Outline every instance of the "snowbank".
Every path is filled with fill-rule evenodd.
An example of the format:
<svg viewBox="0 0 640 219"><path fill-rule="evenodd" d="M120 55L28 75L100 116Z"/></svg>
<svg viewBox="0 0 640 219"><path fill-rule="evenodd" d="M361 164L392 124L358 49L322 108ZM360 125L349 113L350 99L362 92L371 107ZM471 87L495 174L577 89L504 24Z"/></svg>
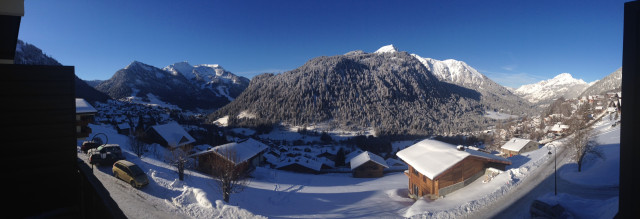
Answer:
<svg viewBox="0 0 640 219"><path fill-rule="evenodd" d="M538 199L552 206L559 204L569 213L575 218L613 218L617 213L619 202L619 197L616 197L604 200L591 199L587 199L563 193L559 193L556 197L553 193L548 193Z"/></svg>

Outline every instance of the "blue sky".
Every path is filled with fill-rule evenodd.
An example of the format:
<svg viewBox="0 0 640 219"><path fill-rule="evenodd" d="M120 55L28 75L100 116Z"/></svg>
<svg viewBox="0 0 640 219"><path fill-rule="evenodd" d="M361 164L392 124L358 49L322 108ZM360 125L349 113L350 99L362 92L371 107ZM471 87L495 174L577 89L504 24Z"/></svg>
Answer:
<svg viewBox="0 0 640 219"><path fill-rule="evenodd" d="M249 78L264 72L282 72L295 69L313 57L339 55L354 50L372 52L385 45L394 44L399 50L437 59L457 59L467 63L500 84L513 87L545 80L565 72L589 82L603 78L621 66L622 49L623 1L455 1L351 1L347 0L301 1L262 0L258 1L162 0L123 0L99 1L59 0L55 1L27 0L20 28L19 38L38 47L65 65L73 65L79 77L86 80L108 79L118 70L135 60L161 68L179 61L188 61L192 64L219 64L229 71Z"/></svg>

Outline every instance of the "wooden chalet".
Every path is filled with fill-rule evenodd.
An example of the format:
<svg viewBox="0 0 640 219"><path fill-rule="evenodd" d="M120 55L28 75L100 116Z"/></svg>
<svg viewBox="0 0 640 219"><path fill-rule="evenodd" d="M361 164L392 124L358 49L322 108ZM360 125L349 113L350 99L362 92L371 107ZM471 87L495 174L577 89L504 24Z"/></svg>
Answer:
<svg viewBox="0 0 640 219"><path fill-rule="evenodd" d="M467 185L484 175L486 169L491 167L496 169L505 170L506 166L512 163L508 160L501 157L469 149L465 150L463 146L457 147L450 144L434 140L427 139L419 142L398 152L397 156L408 164L408 169L405 173L409 179L409 196L416 199L423 196L426 196L432 199L446 195Z"/></svg>
<svg viewBox="0 0 640 219"><path fill-rule="evenodd" d="M539 149L539 144L538 142L526 139L516 138L512 138L512 139L508 141L502 146L501 147L501 152L507 156L509 157L532 151Z"/></svg>
<svg viewBox="0 0 640 219"><path fill-rule="evenodd" d="M147 139L151 142L157 143L172 150L179 147L185 149L185 151L188 151L188 146L195 143L195 139L181 126L177 123L174 122L165 124L153 126L146 131Z"/></svg>
<svg viewBox="0 0 640 219"><path fill-rule="evenodd" d="M350 164L353 176L357 178L369 178L382 177L384 169L389 167L386 162L383 158L377 155L367 151L365 151L350 160Z"/></svg>
<svg viewBox="0 0 640 219"><path fill-rule="evenodd" d="M214 162L221 160L225 162L231 162L235 166L246 165L247 170L252 170L264 160L264 154L267 150L268 146L257 140L250 138L239 142L234 142L221 145L212 148L208 150L196 153L190 156L196 159L196 166L198 170L206 173L210 173L212 169L211 166Z"/></svg>
<svg viewBox="0 0 640 219"><path fill-rule="evenodd" d="M87 138L92 132L92 131L88 124L94 121L95 114L97 114L97 110L92 106L85 100L81 98L75 98L76 114L76 139L81 140Z"/></svg>

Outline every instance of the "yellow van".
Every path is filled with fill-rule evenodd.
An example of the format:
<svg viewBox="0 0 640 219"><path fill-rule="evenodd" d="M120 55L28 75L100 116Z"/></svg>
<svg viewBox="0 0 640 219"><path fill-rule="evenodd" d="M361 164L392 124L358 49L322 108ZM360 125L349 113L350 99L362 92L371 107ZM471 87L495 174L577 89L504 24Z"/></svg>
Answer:
<svg viewBox="0 0 640 219"><path fill-rule="evenodd" d="M136 165L126 160L120 160L115 162L112 169L113 175L117 178L121 179L126 182L130 183L133 187L140 188L147 185L149 182L147 175Z"/></svg>

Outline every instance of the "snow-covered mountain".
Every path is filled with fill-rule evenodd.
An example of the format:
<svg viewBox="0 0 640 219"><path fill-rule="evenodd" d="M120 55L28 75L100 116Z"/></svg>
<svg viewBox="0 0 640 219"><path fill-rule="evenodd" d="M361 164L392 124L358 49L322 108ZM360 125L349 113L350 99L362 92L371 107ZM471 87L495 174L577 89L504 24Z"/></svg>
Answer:
<svg viewBox="0 0 640 219"><path fill-rule="evenodd" d="M181 74L193 83L203 89L207 89L219 96L225 96L229 101L233 101L249 84L249 79L235 75L227 71L217 64L205 64L192 66L187 61L172 64L162 69L174 75Z"/></svg>
<svg viewBox="0 0 640 219"><path fill-rule="evenodd" d="M529 103L515 94L507 88L498 84L464 62L452 59L443 60L443 61L430 58L424 58L416 54L411 55L418 60L441 81L453 84L477 91L482 94L481 97L483 104L490 106L497 110L501 109L513 114L527 113L531 108Z"/></svg>
<svg viewBox="0 0 640 219"><path fill-rule="evenodd" d="M391 53L398 52L397 48L391 44L389 45L387 45L380 48L377 51L373 52L379 54L384 53Z"/></svg>
<svg viewBox="0 0 640 219"><path fill-rule="evenodd" d="M379 133L392 134L402 133L423 134L439 134L454 133L481 129L487 123L483 113L489 110L494 110L494 104L485 104L485 95L472 89L438 80L417 58L390 45L383 47L372 53L357 51L349 52L344 55L318 57L293 70L279 74L263 74L254 77L246 90L231 103L209 115L210 122L227 117L230 124L252 126L282 122L294 125L307 125L317 123L327 123L331 126L347 130L362 130L376 127ZM255 115L251 118L241 117L242 113Z"/></svg>
<svg viewBox="0 0 640 219"><path fill-rule="evenodd" d="M590 85L581 79L575 79L568 73L562 73L549 80L544 80L534 84L524 85L515 90L515 93L532 103L540 105L550 104L555 99L562 97L569 99L578 97Z"/></svg>
<svg viewBox="0 0 640 219"><path fill-rule="evenodd" d="M152 103L159 103L173 105L186 109L197 109L210 110L218 108L229 103L228 98L212 92L207 89L202 89L198 86L194 84L182 74L174 74L150 65L145 64L138 61L134 61L124 68L119 70L109 79L97 85L96 89L100 90L115 99L129 98L140 99L139 102Z"/></svg>
<svg viewBox="0 0 640 219"><path fill-rule="evenodd" d="M63 65L53 58L45 54L42 50L35 46L31 44L23 42L22 40L18 40L16 47L16 51L14 59L15 64L34 65L51 65L58 66ZM109 99L109 96L95 89L84 81L76 76L75 77L75 89L76 97L84 99L91 102L99 101L104 102Z"/></svg>
<svg viewBox="0 0 640 219"><path fill-rule="evenodd" d="M620 68L608 75L602 79L596 82L584 91L580 96L586 96L591 95L602 94L611 91L618 92L616 91L621 91L622 68Z"/></svg>

